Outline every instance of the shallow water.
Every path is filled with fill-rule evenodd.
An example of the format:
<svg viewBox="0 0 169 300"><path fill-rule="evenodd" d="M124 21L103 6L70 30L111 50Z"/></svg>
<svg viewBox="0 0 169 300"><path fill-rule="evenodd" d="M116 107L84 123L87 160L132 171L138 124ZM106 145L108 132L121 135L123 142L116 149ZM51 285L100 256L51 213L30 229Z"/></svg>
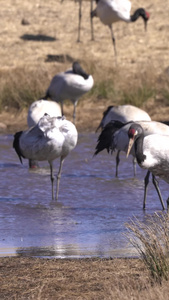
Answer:
<svg viewBox="0 0 169 300"><path fill-rule="evenodd" d="M137 176L133 178L132 158L126 159L125 155L121 154L121 160L119 168L119 177L115 179L115 155L111 156L104 151L93 158L93 155L97 139L97 134L80 134L77 146L65 160L63 168L60 186L59 199L57 203L51 200L51 185L49 175L50 174L47 162L40 162L41 169L37 171L29 171L27 159L22 166L12 146L13 136L9 135L0 135L0 256L17 256L15 255L65 258L94 257L132 257L138 255L136 251L128 242L124 234L126 230L125 225L134 215L140 220L144 220L145 215L161 209L161 205L154 187L150 181L148 192L146 211L142 211L143 197L144 177L147 171L140 169L137 165ZM164 182L160 180L160 188L165 202L168 196L168 185ZM57 171L59 160L55 160L55 170Z"/></svg>

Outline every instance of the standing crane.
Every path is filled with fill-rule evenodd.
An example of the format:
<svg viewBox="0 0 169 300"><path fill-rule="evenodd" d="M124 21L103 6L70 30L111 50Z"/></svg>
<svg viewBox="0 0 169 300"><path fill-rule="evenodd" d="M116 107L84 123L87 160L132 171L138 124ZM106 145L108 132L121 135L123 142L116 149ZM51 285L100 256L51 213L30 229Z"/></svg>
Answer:
<svg viewBox="0 0 169 300"><path fill-rule="evenodd" d="M112 24L119 21L123 21L128 23L131 22L135 22L141 16L144 22L145 28L146 31L147 25L147 20L148 22L150 16L148 12L143 8L139 8L135 11L133 15L130 15L131 7L131 2L128 0L96 0L97 5L95 9L91 12L91 17L98 17L103 24L108 26L110 28L112 41L113 43L115 56L117 54L116 47L115 38L114 36Z"/></svg>
<svg viewBox="0 0 169 300"><path fill-rule="evenodd" d="M151 119L147 112L135 106L131 105L120 105L118 106L109 106L103 113L103 117L97 129L96 130L97 132L100 128L103 130L107 124L111 121L119 121L125 123L129 122L130 121L138 121L142 120L147 121L151 121ZM117 151L116 160L116 178L118 175L118 168L120 161L120 150ZM134 176L136 173L136 162L134 157L133 161L134 169ZM115 127L114 130L118 129L117 126L118 126L117 123L111 123L111 128L114 124Z"/></svg>
<svg viewBox="0 0 169 300"><path fill-rule="evenodd" d="M80 97L86 93L90 91L93 86L94 82L92 75L87 74L82 68L78 62L74 62L71 69L68 70L64 72L62 72L54 76L50 83L50 84L43 99L47 99L49 98L54 101L62 103L61 104L62 115L64 115L63 107L63 103L65 99L66 100L70 99L74 106L73 117L73 122L75 125L76 117L76 107Z"/></svg>
<svg viewBox="0 0 169 300"><path fill-rule="evenodd" d="M78 135L75 125L63 117L51 117L46 114L39 120L38 124L28 130L24 131L17 132L14 136L13 146L15 150L18 155L22 164L22 158L41 161L48 161L50 168L50 177L52 185L52 200L57 200L58 199L60 179L61 178L62 166L65 159L70 152L70 151L74 149L77 143ZM58 158L60 158L60 165L59 170L57 176L57 182L56 195L54 198L54 182L53 165L53 161Z"/></svg>
<svg viewBox="0 0 169 300"><path fill-rule="evenodd" d="M129 122L125 124L119 121L111 121L111 122L107 124L101 133L98 139L98 143L96 147L96 150L94 155L96 155L101 151L105 149L107 149L108 153L111 151L118 150L123 151L127 153L128 146L129 142L128 131L132 124L136 124L133 122ZM169 137L169 126L164 124L160 122L152 121L137 121L137 123L143 130L143 137L152 136L150 135L156 134L161 135L165 135ZM147 194L147 190L151 169L150 172L148 170L147 174L144 179L145 183L144 190L144 194L143 209L145 209L146 200ZM154 184L160 199L163 209L165 208L160 191L158 187L158 184L153 172L152 171L153 177L153 184ZM137 159L137 158L134 147L130 149L130 154Z"/></svg>
<svg viewBox="0 0 169 300"><path fill-rule="evenodd" d="M165 131L162 135L155 131L155 133L147 136L145 136L143 127L137 123L133 123L128 130L128 135L129 141L128 145L127 156L128 156L134 144L135 155L138 163L141 168L146 169L150 172L152 172L153 176L158 176L168 183L169 183L169 135L165 135Z"/></svg>
<svg viewBox="0 0 169 300"><path fill-rule="evenodd" d="M45 112L46 113L52 117L57 117L62 115L61 112L61 108L59 104L54 101L48 101L41 99L40 100L34 101L30 106L28 110L27 119L27 123L29 128L33 127L34 126L39 122L40 118L44 116ZM29 160L29 168L33 169L34 168L38 168L39 166L38 161L33 160Z"/></svg>

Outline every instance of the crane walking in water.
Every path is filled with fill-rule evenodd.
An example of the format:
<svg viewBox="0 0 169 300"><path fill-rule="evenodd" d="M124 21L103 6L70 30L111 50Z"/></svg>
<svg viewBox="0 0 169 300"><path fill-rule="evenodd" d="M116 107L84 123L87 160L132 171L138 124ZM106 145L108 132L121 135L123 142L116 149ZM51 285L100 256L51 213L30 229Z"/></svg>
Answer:
<svg viewBox="0 0 169 300"><path fill-rule="evenodd" d="M51 116L52 117L57 117L62 115L60 105L54 101L48 101L41 99L40 100L34 101L30 106L28 110L27 119L27 123L29 128L30 128L36 125L40 119L40 118L44 116L45 113ZM38 168L39 166L38 161L33 160L29 160L29 168L33 169L34 168Z"/></svg>
<svg viewBox="0 0 169 300"><path fill-rule="evenodd" d="M115 39L113 31L112 24L119 21L130 22L135 22L141 16L143 20L145 25L145 31L147 27L147 22L149 19L149 13L143 8L139 8L135 11L133 15L130 15L131 7L131 2L128 0L96 0L97 5L95 9L91 13L91 17L99 17L100 21L105 25L106 25L110 28L112 40L114 48L115 56L117 53L116 48Z"/></svg>
<svg viewBox="0 0 169 300"><path fill-rule="evenodd" d="M28 130L18 132L14 135L14 139L13 146L15 150L18 155L22 164L22 158L24 158L41 161L45 161L47 160L50 166L50 177L52 185L52 199L58 199L60 179L61 177L62 167L64 160L70 151L74 149L77 143L78 135L75 125L63 117L51 117L46 114L39 120L38 124ZM57 176L57 182L56 197L54 197L54 185L53 162L54 160L60 157L60 165L59 170Z"/></svg>
<svg viewBox="0 0 169 300"><path fill-rule="evenodd" d="M60 73L53 77L49 86L46 93L45 97L43 97L43 99L47 99L49 98L57 102L61 103L62 116L63 114L64 116L63 105L64 100L71 100L74 105L73 118L73 122L75 125L76 117L76 107L80 97L86 93L90 91L93 86L94 82L92 75L87 74L82 68L78 62L74 62L72 68L72 69Z"/></svg>
<svg viewBox="0 0 169 300"><path fill-rule="evenodd" d="M98 144L97 142L96 150L94 155L96 155L100 152L106 148L108 152L118 150L122 151L127 152L129 140L128 133L129 129L132 124L136 124L133 122L129 122L126 124L121 123L123 122L117 121L111 121L111 122L107 124L101 133L98 139ZM152 135L156 134L161 135L165 135L169 137L169 126L160 122L152 121L137 121L138 126L142 126L140 127L143 128L143 137L151 136ZM143 205L143 209L145 209L145 207L149 177L151 170L147 174L145 178L144 197ZM153 175L153 184L154 184L160 199L163 209L165 208L160 191L158 187L158 185L157 181ZM131 148L130 154L137 158L134 148ZM155 175L153 172L151 174Z"/></svg>
<svg viewBox="0 0 169 300"><path fill-rule="evenodd" d="M130 121L138 121L142 120L147 121L151 121L151 119L147 112L135 106L131 105L120 105L118 106L109 106L103 113L103 117L97 129L96 128L96 133L101 127L102 131L108 123L111 122L111 128L108 133L108 134L107 138L111 137L110 130L114 132L122 126L121 123L113 122L110 121L119 121L123 123L126 123ZM118 168L120 161L120 149L117 150L116 159L116 178L118 175ZM134 156L133 161L134 171L134 175L136 175L136 161ZM108 131L107 127L106 132ZM114 129L113 131L113 127L114 125ZM104 134L105 136L105 131Z"/></svg>
<svg viewBox="0 0 169 300"><path fill-rule="evenodd" d="M144 131L143 127L139 124L135 123L133 123L130 127L128 131L129 142L128 145L127 156L128 156L132 148L133 144L134 144L135 155L138 163L140 167L148 170L148 172L152 172L153 176L158 176L168 183L169 183L169 135L164 135L157 133L146 136L144 136Z"/></svg>

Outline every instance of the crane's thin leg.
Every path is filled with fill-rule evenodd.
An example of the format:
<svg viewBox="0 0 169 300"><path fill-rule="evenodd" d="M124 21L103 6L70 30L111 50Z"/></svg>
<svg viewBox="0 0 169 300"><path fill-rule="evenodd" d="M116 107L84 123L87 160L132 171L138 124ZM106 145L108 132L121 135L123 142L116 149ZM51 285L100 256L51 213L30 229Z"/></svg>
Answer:
<svg viewBox="0 0 169 300"><path fill-rule="evenodd" d="M63 100L61 103L61 111L63 117L64 115L63 104Z"/></svg>
<svg viewBox="0 0 169 300"><path fill-rule="evenodd" d="M158 182L154 175L152 173L152 181L155 187L159 197L163 210L165 210L165 208L161 193L159 187Z"/></svg>
<svg viewBox="0 0 169 300"><path fill-rule="evenodd" d="M93 0L91 0L91 3L90 14L91 28L91 40L94 41L94 35L93 22L92 12L93 10Z"/></svg>
<svg viewBox="0 0 169 300"><path fill-rule="evenodd" d="M50 175L52 186L52 200L54 200L54 179L53 168L53 164L52 163L48 163L50 164Z"/></svg>
<svg viewBox="0 0 169 300"><path fill-rule="evenodd" d="M78 31L78 35L77 42L80 42L80 38L81 24L81 19L82 15L81 11L82 5L82 0L79 0L79 18Z"/></svg>
<svg viewBox="0 0 169 300"><path fill-rule="evenodd" d="M147 189L149 181L150 171L148 170L146 175L144 179L144 194L143 207L144 211L145 209L146 203L147 193Z"/></svg>
<svg viewBox="0 0 169 300"><path fill-rule="evenodd" d="M167 212L169 212L169 196L166 201L167 203Z"/></svg>
<svg viewBox="0 0 169 300"><path fill-rule="evenodd" d="M116 160L116 172L115 176L118 177L118 168L120 161L120 150L117 151Z"/></svg>
<svg viewBox="0 0 169 300"><path fill-rule="evenodd" d="M133 164L134 176L136 176L136 169L137 161L135 157L133 157Z"/></svg>
<svg viewBox="0 0 169 300"><path fill-rule="evenodd" d="M117 56L116 47L115 39L113 31L112 25L108 26L110 27L112 40L113 43L115 56Z"/></svg>
<svg viewBox="0 0 169 300"><path fill-rule="evenodd" d="M73 117L73 122L75 125L76 121L76 110L77 102L79 101L75 101L74 104Z"/></svg>
<svg viewBox="0 0 169 300"><path fill-rule="evenodd" d="M60 161L60 165L59 170L57 176L57 184L56 195L56 199L55 197L56 201L58 200L59 188L61 175L63 162L64 162L64 158L61 157Z"/></svg>

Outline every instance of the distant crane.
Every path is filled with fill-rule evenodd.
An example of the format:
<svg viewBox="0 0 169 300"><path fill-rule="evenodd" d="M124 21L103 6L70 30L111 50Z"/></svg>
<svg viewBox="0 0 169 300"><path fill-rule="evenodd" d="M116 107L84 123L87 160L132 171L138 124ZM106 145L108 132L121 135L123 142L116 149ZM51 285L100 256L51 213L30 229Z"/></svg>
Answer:
<svg viewBox="0 0 169 300"><path fill-rule="evenodd" d="M30 106L28 110L27 119L27 123L29 128L33 127L34 126L39 122L40 118L44 116L45 112L46 113L52 117L62 116L61 115L61 109L59 104L54 101L48 101L41 99L40 100L34 101ZM29 160L29 166L31 169L34 168L38 168L39 166L38 161L33 160Z"/></svg>
<svg viewBox="0 0 169 300"><path fill-rule="evenodd" d="M52 199L58 199L59 187L63 162L66 157L75 147L77 143L78 135L75 125L63 117L51 117L46 114L39 120L38 124L28 130L24 131L17 132L14 136L13 146L15 150L18 155L22 164L22 158L24 158L41 161L48 161L50 168L50 177L52 185ZM56 197L54 197L54 185L53 162L54 160L60 157L60 165L59 170L57 176L57 182Z"/></svg>
<svg viewBox="0 0 169 300"><path fill-rule="evenodd" d="M116 120L121 122L126 123L130 121L138 121L142 120L147 121L151 121L151 119L147 112L135 106L131 105L120 105L118 106L109 106L103 113L103 117L97 129L96 128L96 133L100 128L103 129L110 121L114 121ZM120 150L117 151L116 160L116 178L118 175L118 168L120 161ZM135 157L133 161L134 167L134 176L136 173L136 164ZM117 127L116 129L117 123L112 123L111 126L115 126L114 130L118 129Z"/></svg>
<svg viewBox="0 0 169 300"><path fill-rule="evenodd" d="M79 17L78 22L78 35L77 42L80 42L80 38L81 26L82 10L82 3L83 1L87 2L87 1L89 2L90 1L90 14L91 30L91 39L93 42L94 38L93 22L92 14L93 8L93 2L94 0L74 0L75 2L79 2L79 10L78 19ZM65 0L61 0L62 3Z"/></svg>
<svg viewBox="0 0 169 300"><path fill-rule="evenodd" d="M62 115L64 115L63 107L63 103L65 99L66 100L70 99L74 105L73 118L73 122L75 125L76 117L76 107L80 97L86 93L90 91L93 86L94 82L92 75L87 74L82 68L78 62L74 62L72 66L72 69L60 73L53 77L49 86L43 99L47 99L49 98L57 102L60 102L61 104Z"/></svg>
<svg viewBox="0 0 169 300"><path fill-rule="evenodd" d="M97 5L95 9L91 12L91 17L99 17L100 21L105 25L106 25L110 28L112 40L114 48L115 55L117 54L116 47L115 39L113 31L112 24L119 21L130 22L134 22L140 17L142 17L145 25L145 31L147 27L147 20L148 22L150 16L148 12L143 8L139 8L135 11L133 15L130 15L131 7L131 2L128 0L96 0Z"/></svg>
<svg viewBox="0 0 169 300"><path fill-rule="evenodd" d="M135 154L138 163L140 167L148 170L148 172L152 172L153 176L158 176L168 183L169 183L169 135L165 135L165 133L161 134L157 133L145 136L144 129L140 124L134 123L129 127L128 133L129 141L128 146L127 155L128 157L134 143Z"/></svg>
<svg viewBox="0 0 169 300"><path fill-rule="evenodd" d="M132 124L136 124L133 122L129 122L125 124L124 124L119 121L111 121L111 122L107 124L101 133L98 139L98 143L96 147L95 155L96 155L101 151L105 149L109 152L110 151L118 150L123 151L127 153L128 146L129 142L128 131ZM152 135L152 134L165 135L169 137L169 126L166 125L160 122L152 121L137 121L137 124L143 128L143 136L146 137ZM144 198L143 205L143 209L145 209L146 200L148 183L149 181L150 172L149 171L145 177ZM160 199L163 209L165 209L160 191L158 187L158 184L156 180L153 172L152 171L153 177L153 184L154 184ZM137 158L134 148L131 148L130 153L130 154Z"/></svg>

